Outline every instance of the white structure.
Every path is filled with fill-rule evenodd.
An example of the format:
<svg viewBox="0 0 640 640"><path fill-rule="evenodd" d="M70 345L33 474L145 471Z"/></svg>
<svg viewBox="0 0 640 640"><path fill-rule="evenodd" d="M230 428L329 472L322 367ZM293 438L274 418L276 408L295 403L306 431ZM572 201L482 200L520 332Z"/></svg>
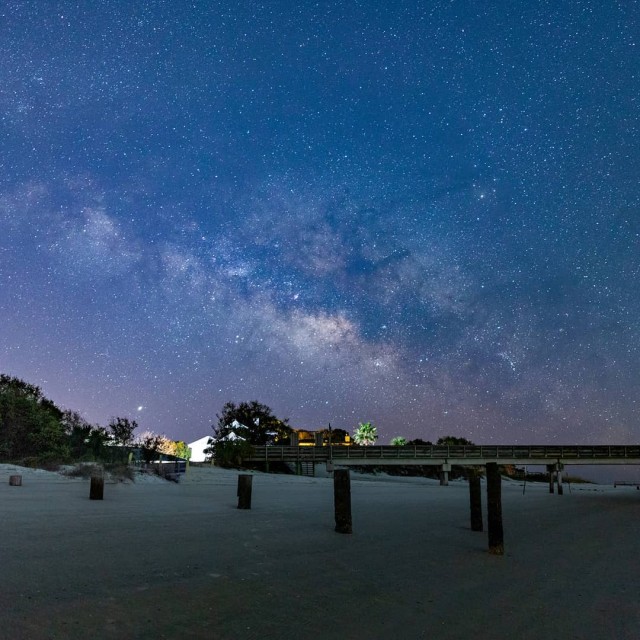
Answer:
<svg viewBox="0 0 640 640"><path fill-rule="evenodd" d="M190 461L197 462L205 462L205 455L204 451L209 445L209 441L212 436L205 436L193 442L188 444L188 446L191 450L191 456Z"/></svg>

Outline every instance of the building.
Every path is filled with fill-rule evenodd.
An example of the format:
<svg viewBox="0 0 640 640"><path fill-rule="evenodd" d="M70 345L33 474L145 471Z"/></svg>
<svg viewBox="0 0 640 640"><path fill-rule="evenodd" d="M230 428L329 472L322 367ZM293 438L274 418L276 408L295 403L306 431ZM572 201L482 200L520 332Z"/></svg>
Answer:
<svg viewBox="0 0 640 640"><path fill-rule="evenodd" d="M211 438L211 436L205 436L193 442L188 444L191 451L191 455L190 462L204 462L206 456L204 452L209 446L209 441Z"/></svg>
<svg viewBox="0 0 640 640"><path fill-rule="evenodd" d="M316 430L302 429L296 429L292 429L291 445L304 446L327 446L329 443L329 430L325 428ZM344 446L348 446L352 444L350 435L345 430L339 429L332 429L331 439L333 445Z"/></svg>

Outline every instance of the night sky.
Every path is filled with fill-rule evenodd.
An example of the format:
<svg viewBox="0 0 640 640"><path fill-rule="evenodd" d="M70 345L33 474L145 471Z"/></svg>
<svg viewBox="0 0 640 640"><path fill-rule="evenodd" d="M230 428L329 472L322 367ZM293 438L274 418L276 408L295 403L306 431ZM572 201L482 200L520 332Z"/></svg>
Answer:
<svg viewBox="0 0 640 640"><path fill-rule="evenodd" d="M259 400L295 427L353 427L370 419L386 445L393 436L430 439L457 434L478 443L627 443L640 441L640 265L639 4L632 1L506 1L201 2L88 0L83 2L2 2L0 20L0 370L38 385L54 402L104 426L112 416L133 417L142 427L190 441L205 435L226 401Z"/></svg>

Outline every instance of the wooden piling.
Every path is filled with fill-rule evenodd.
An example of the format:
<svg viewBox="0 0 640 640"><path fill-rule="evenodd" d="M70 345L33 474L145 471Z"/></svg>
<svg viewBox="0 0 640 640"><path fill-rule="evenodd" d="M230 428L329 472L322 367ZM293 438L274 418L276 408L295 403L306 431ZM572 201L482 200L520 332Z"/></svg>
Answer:
<svg viewBox="0 0 640 640"><path fill-rule="evenodd" d="M472 531L483 531L482 501L481 496L481 481L479 473L474 470L470 470L468 476L469 484L470 506L470 522Z"/></svg>
<svg viewBox="0 0 640 640"><path fill-rule="evenodd" d="M238 475L238 488L237 492L238 496L238 509L251 509L252 483L252 475L244 474Z"/></svg>
<svg viewBox="0 0 640 640"><path fill-rule="evenodd" d="M336 532L348 534L352 534L351 498L350 489L350 477L348 469L336 469L334 472L334 495L335 527Z"/></svg>
<svg viewBox="0 0 640 640"><path fill-rule="evenodd" d="M504 549L501 496L501 477L497 463L487 463L486 467L487 485L488 530L489 553L496 555L504 555Z"/></svg>
<svg viewBox="0 0 640 640"><path fill-rule="evenodd" d="M101 476L92 476L90 486L90 494L89 496L90 500L103 500L104 486L104 478Z"/></svg>
<svg viewBox="0 0 640 640"><path fill-rule="evenodd" d="M9 478L9 485L12 486L22 486L22 476L20 475L11 475Z"/></svg>
<svg viewBox="0 0 640 640"><path fill-rule="evenodd" d="M547 465L547 469L549 476L549 493L552 494L554 493L554 483L555 477L554 479L555 470L554 465Z"/></svg>

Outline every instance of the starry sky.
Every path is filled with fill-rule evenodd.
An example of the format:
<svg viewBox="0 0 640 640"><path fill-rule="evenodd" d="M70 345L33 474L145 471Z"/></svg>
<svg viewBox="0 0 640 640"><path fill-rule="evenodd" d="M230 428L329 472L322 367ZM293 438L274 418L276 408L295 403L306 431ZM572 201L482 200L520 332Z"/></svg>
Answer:
<svg viewBox="0 0 640 640"><path fill-rule="evenodd" d="M457 434L478 443L628 443L640 441L639 3L631 1L478 0L295 2L62 0L2 2L0 20L0 370L38 385L54 402L104 426L112 416L134 417L142 427L190 441L209 434L225 401L259 400L296 427L353 427L370 419L385 444L394 436L430 439Z"/></svg>

